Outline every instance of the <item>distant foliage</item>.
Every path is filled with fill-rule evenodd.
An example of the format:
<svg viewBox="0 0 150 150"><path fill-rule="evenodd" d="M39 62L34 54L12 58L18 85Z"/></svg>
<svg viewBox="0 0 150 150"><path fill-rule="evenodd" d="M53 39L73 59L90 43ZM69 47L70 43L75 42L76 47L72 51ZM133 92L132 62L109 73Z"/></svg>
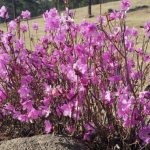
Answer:
<svg viewBox="0 0 150 150"><path fill-rule="evenodd" d="M148 46L150 39L150 22L145 23L144 28L144 37L139 39L139 31L135 28L129 28L126 24L127 11L129 10L131 3L127 0L122 0L119 11L113 11L105 16L98 16L96 23L91 23L84 20L80 24L76 24L73 19L74 13L67 8L61 16L55 8L47 11L43 14L45 25L43 31L43 36L38 35L38 31L40 27L37 22L32 24L32 30L28 20L32 17L30 11L26 10L22 11L21 16L11 21L7 25L8 11L4 5L0 10L0 17L6 20L7 31L5 32L0 30L0 113L1 133L5 132L5 134L13 137L22 136L29 136L44 133L50 133L67 135L88 141L92 149L119 149L123 150L148 148L150 141L150 90L147 83L150 83L150 55L148 52ZM27 36L29 36L29 43L27 43ZM143 43L139 47L139 41ZM25 22L19 20L23 18ZM35 34L33 38L31 32Z"/></svg>

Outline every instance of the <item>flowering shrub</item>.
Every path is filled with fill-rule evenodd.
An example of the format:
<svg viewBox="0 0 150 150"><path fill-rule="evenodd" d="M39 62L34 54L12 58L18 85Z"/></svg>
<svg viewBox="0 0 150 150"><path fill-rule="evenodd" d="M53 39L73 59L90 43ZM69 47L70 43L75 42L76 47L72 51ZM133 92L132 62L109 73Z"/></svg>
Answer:
<svg viewBox="0 0 150 150"><path fill-rule="evenodd" d="M54 133L71 135L75 137L81 137L86 141L90 141L100 146L102 142L104 146L111 148L118 146L122 149L140 148L150 143L150 91L147 83L150 81L150 56L147 50L150 37L150 22L146 23L144 27L145 31L142 46L139 45L138 29L134 28L130 28L125 25L126 13L130 6L129 0L122 0L120 11L115 11L105 16L99 16L96 23L90 23L84 20L81 24L76 24L73 19L73 13L69 10L60 16L55 8L45 12L43 16L45 23L44 30L45 34L36 40L25 32L31 32L28 20L30 17L30 11L23 11L21 15L28 23L21 23L19 17L9 23L6 32L0 30L0 114L1 130L8 127L14 130L19 129L19 136L30 135L30 130L34 134L55 132ZM30 44L34 45L34 50L27 49L27 44L24 38L26 33L30 37ZM7 9L3 6L0 10L0 16L7 19ZM37 33L39 29L38 23L34 23L32 27Z"/></svg>

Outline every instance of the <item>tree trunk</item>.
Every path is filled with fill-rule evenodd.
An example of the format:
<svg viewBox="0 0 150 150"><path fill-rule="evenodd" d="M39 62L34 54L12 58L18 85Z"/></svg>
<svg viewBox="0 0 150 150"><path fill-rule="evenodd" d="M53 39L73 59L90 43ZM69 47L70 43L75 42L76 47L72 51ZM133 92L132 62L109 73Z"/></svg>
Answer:
<svg viewBox="0 0 150 150"><path fill-rule="evenodd" d="M92 4L92 0L88 0L88 13L89 17L92 17L91 6Z"/></svg>
<svg viewBox="0 0 150 150"><path fill-rule="evenodd" d="M13 7L14 19L17 17L16 14L17 16L16 11L16 1L14 0L12 0Z"/></svg>
<svg viewBox="0 0 150 150"><path fill-rule="evenodd" d="M103 0L99 0L100 6L100 15L102 15L102 8Z"/></svg>

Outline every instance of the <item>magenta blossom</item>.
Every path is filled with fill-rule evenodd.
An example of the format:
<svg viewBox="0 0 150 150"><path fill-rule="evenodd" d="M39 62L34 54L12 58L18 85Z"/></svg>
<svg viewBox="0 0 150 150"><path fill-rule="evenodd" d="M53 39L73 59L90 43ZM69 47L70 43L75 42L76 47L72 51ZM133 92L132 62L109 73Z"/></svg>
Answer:
<svg viewBox="0 0 150 150"><path fill-rule="evenodd" d="M9 15L8 17L8 12L6 7L4 6L3 5L0 9L0 17L6 19L8 19Z"/></svg>
<svg viewBox="0 0 150 150"><path fill-rule="evenodd" d="M20 26L20 30L23 32L27 32L28 28L28 25L26 24L21 24Z"/></svg>
<svg viewBox="0 0 150 150"><path fill-rule="evenodd" d="M4 102L6 98L6 93L4 91L0 89L0 104Z"/></svg>
<svg viewBox="0 0 150 150"><path fill-rule="evenodd" d="M91 139L91 134L88 132L84 134L83 139L83 140L88 141L92 140Z"/></svg>
<svg viewBox="0 0 150 150"><path fill-rule="evenodd" d="M29 101L26 101L22 103L23 109L23 110L27 110L30 111L33 107L33 102L31 100L27 100Z"/></svg>
<svg viewBox="0 0 150 150"><path fill-rule="evenodd" d="M75 131L75 127L73 126L67 126L66 129L69 134L71 134Z"/></svg>
<svg viewBox="0 0 150 150"><path fill-rule="evenodd" d="M45 123L45 131L47 134L51 132L52 130L52 125L50 121L46 120L45 119L44 125Z"/></svg>
<svg viewBox="0 0 150 150"><path fill-rule="evenodd" d="M129 0L122 0L121 3L121 9L124 11L128 11L131 5L131 4Z"/></svg>
<svg viewBox="0 0 150 150"><path fill-rule="evenodd" d="M87 122L84 126L86 130L86 132L83 137L83 140L88 141L92 140L91 139L91 135L93 135L94 134L96 130L95 131L95 127L94 123L90 122L88 124Z"/></svg>
<svg viewBox="0 0 150 150"><path fill-rule="evenodd" d="M24 47L24 41L21 39L17 39L16 42L16 49L23 49Z"/></svg>
<svg viewBox="0 0 150 150"><path fill-rule="evenodd" d="M23 18L24 19L30 19L31 14L27 9L26 11L22 11L21 15Z"/></svg>
<svg viewBox="0 0 150 150"><path fill-rule="evenodd" d="M13 20L9 22L8 26L10 31L12 31L16 29L17 25L16 21Z"/></svg>
<svg viewBox="0 0 150 150"><path fill-rule="evenodd" d="M150 21L146 23L145 23L144 27L145 31L146 32L148 37L150 38Z"/></svg>
<svg viewBox="0 0 150 150"><path fill-rule="evenodd" d="M20 88L18 91L18 93L19 93L21 98L25 99L29 97L30 95L30 88L29 90L28 86L24 85L21 87Z"/></svg>
<svg viewBox="0 0 150 150"><path fill-rule="evenodd" d="M28 116L25 114L19 114L21 115L17 115L19 116L17 117L19 121L24 122L28 122L29 120Z"/></svg>
<svg viewBox="0 0 150 150"><path fill-rule="evenodd" d="M143 127L141 130L140 128L139 134L139 138L144 141L144 142L148 144L149 142L150 144L150 126L147 126Z"/></svg>
<svg viewBox="0 0 150 150"><path fill-rule="evenodd" d="M32 119L31 120L31 121L34 120L38 119L39 114L38 110L37 110L33 108L32 108L30 112L28 114L28 118Z"/></svg>
<svg viewBox="0 0 150 150"><path fill-rule="evenodd" d="M35 134L41 133L41 128L45 127L43 132L49 133L53 131L58 134L62 128L63 133L81 137L92 144L92 142L104 142L108 147L102 149L112 149L111 143L115 143L115 137L119 135L120 144L124 142L121 137L125 137L132 140L126 140L127 147L131 148L129 144L135 144L135 147L142 146L144 142L149 144L149 127L139 128L144 125L149 125L150 103L149 99L150 95L149 88L149 66L150 58L148 48L149 39L145 36L139 38L138 31L136 28L130 28L126 26L126 13L130 4L127 0L122 0L122 9L113 11L105 17L101 16L97 18L97 21L92 23L84 20L83 22L78 24L74 21L72 12L67 8L65 13L61 17L55 8L47 11L43 14L44 20L43 33L37 35L38 26L37 22L30 26L26 20L26 24L20 22L20 17L8 23L8 31L0 29L0 124L3 124L2 131L10 127L12 132L15 126L9 126L8 122L13 123L17 122L18 126L22 125L22 129L34 122L35 128L31 128ZM26 19L30 19L30 12L24 11L21 16ZM146 34L149 34L150 24L146 23L144 27ZM141 41L142 48L138 48ZM137 144L135 142L141 139ZM108 141L106 137L110 137Z"/></svg>
<svg viewBox="0 0 150 150"><path fill-rule="evenodd" d="M62 110L64 116L69 116L71 119L72 113L72 104L70 103L68 104L63 104L65 105L61 106L61 110Z"/></svg>
<svg viewBox="0 0 150 150"><path fill-rule="evenodd" d="M105 17L103 16L98 16L97 18L97 22L101 24L102 25L106 25L107 23L107 21Z"/></svg>
<svg viewBox="0 0 150 150"><path fill-rule="evenodd" d="M39 26L38 23L33 23L32 26L33 30L38 30Z"/></svg>
<svg viewBox="0 0 150 150"><path fill-rule="evenodd" d="M48 117L51 112L49 107L45 106L40 106L39 109L39 115L40 117L43 116L46 118Z"/></svg>

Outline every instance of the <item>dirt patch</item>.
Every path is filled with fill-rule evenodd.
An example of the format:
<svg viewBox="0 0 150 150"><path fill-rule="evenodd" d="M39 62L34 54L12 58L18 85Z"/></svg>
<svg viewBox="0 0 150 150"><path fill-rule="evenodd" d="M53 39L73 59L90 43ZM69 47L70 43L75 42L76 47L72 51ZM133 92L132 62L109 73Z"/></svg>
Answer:
<svg viewBox="0 0 150 150"><path fill-rule="evenodd" d="M19 138L11 140L5 141L1 141L0 144L0 150L88 150L88 148L84 145L78 141L76 140L74 140L68 137L62 137L50 135L41 135L32 137L24 138Z"/></svg>
<svg viewBox="0 0 150 150"><path fill-rule="evenodd" d="M142 5L144 6L138 6L134 8L130 8L127 13L134 12L140 10L146 9L150 8L150 6L146 5ZM108 13L112 13L113 11L117 11L117 10L110 8L108 9Z"/></svg>
<svg viewBox="0 0 150 150"><path fill-rule="evenodd" d="M144 6L138 6L134 8L129 9L128 13L140 10L146 9L150 8L150 6L146 5L142 5Z"/></svg>

